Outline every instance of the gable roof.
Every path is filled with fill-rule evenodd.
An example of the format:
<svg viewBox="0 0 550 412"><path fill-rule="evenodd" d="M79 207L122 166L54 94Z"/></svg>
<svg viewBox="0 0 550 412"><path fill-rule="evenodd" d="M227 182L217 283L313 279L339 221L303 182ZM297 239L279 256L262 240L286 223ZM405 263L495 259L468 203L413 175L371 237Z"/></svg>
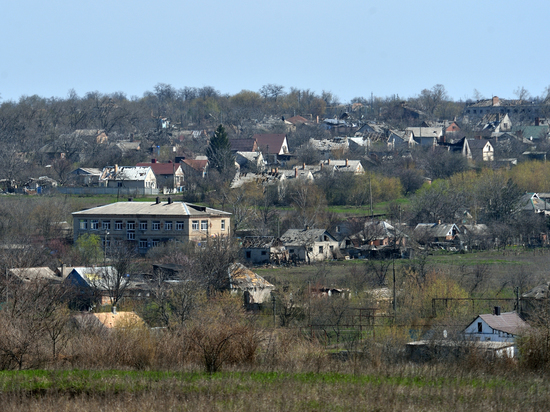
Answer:
<svg viewBox="0 0 550 412"><path fill-rule="evenodd" d="M310 123L307 119L301 116L297 115L285 120L295 125L302 124L306 124Z"/></svg>
<svg viewBox="0 0 550 412"><path fill-rule="evenodd" d="M512 128L512 133L519 135L526 139L531 140L538 140L542 137L548 137L549 129L548 125L540 125L538 126L520 126Z"/></svg>
<svg viewBox="0 0 550 412"><path fill-rule="evenodd" d="M515 312L506 312L499 315L487 314L482 314L477 317L480 318L488 324L492 329L516 335L520 333L522 330L531 327Z"/></svg>
<svg viewBox="0 0 550 412"><path fill-rule="evenodd" d="M196 159L184 159L180 162L185 164L193 169L198 171L199 172L204 172L204 171L208 164L208 160Z"/></svg>
<svg viewBox="0 0 550 412"><path fill-rule="evenodd" d="M232 151L249 152L253 152L257 150L257 142L255 138L249 138L241 139L231 138L233 139L229 139L230 146Z"/></svg>
<svg viewBox="0 0 550 412"><path fill-rule="evenodd" d="M537 193L525 193L522 197L519 204L523 205L521 209L524 211L533 211L537 213L540 213L544 211L550 211L550 204L544 200L539 197Z"/></svg>
<svg viewBox="0 0 550 412"><path fill-rule="evenodd" d="M286 134L255 134L253 137L257 142L259 148L267 150L269 154L281 154L281 152L285 152L285 147L284 146L286 139ZM288 152L288 147L286 149Z"/></svg>
<svg viewBox="0 0 550 412"><path fill-rule="evenodd" d="M15 268L9 269L8 273L24 282L29 282L38 280L61 281L62 277L56 275L55 272L48 267L34 267L30 268Z"/></svg>
<svg viewBox="0 0 550 412"><path fill-rule="evenodd" d="M407 126L406 131L411 131L414 135L414 137L419 138L438 138L443 134L443 130L442 127L408 127Z"/></svg>
<svg viewBox="0 0 550 412"><path fill-rule="evenodd" d="M100 176L102 172L102 170L98 168L86 168L83 167L76 169L69 174L76 175L89 175Z"/></svg>
<svg viewBox="0 0 550 412"><path fill-rule="evenodd" d="M137 166L108 166L103 169L101 178L104 180L109 180L140 181L145 181L148 177L149 173L153 173L151 167Z"/></svg>
<svg viewBox="0 0 550 412"><path fill-rule="evenodd" d="M254 249L258 249L269 248L274 245L275 241L275 236L247 236L243 238L242 245L243 248Z"/></svg>
<svg viewBox="0 0 550 412"><path fill-rule="evenodd" d="M420 223L415 227L414 232L419 232L417 231L424 230L429 235L437 238L441 237L445 237L450 234L452 235L453 230L456 230L457 233L461 233L459 229L455 224L448 224L426 223Z"/></svg>
<svg viewBox="0 0 550 412"><path fill-rule="evenodd" d="M483 139L471 139L473 140L465 140L465 142L467 141L468 146L473 150L474 149L483 149L488 144L492 147L491 143L487 140Z"/></svg>
<svg viewBox="0 0 550 412"><path fill-rule="evenodd" d="M139 163L135 166L142 167L151 167L155 175L173 175L181 166L177 164L171 162L167 163L160 163L154 162L156 163Z"/></svg>
<svg viewBox="0 0 550 412"><path fill-rule="evenodd" d="M320 163L324 168L328 167L332 167L334 171L342 172L363 173L364 169L362 165L360 160L351 160L348 159L344 160L331 160L321 161Z"/></svg>
<svg viewBox="0 0 550 412"><path fill-rule="evenodd" d="M323 241L324 236L327 236L329 241L337 242L335 238L329 233L324 229L289 229L279 238L283 243L288 246L303 246L314 243L319 241Z"/></svg>
<svg viewBox="0 0 550 412"><path fill-rule="evenodd" d="M228 269L230 281L230 289L239 289L243 290L252 289L265 289L267 288L272 289L276 288L262 277L239 263L233 263Z"/></svg>

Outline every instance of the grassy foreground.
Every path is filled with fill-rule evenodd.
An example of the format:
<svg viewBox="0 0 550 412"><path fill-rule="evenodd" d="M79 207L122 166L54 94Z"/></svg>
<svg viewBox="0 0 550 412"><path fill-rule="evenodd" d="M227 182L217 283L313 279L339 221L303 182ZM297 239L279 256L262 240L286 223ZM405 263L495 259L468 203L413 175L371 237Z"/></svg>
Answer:
<svg viewBox="0 0 550 412"><path fill-rule="evenodd" d="M272 411L333 411L366 410L387 411L408 410L438 411L444 409L459 410L545 410L550 399L550 382L535 375L514 376L499 374L449 374L448 369L431 366L416 366L408 365L389 371L371 371L360 373L321 372L317 373L287 373L254 371L217 373L212 375L195 372L113 371L74 370L70 371L42 371L0 372L0 402L3 411L23 410L47 412L57 410L126 410L130 411L157 410L191 410L224 411L249 410Z"/></svg>

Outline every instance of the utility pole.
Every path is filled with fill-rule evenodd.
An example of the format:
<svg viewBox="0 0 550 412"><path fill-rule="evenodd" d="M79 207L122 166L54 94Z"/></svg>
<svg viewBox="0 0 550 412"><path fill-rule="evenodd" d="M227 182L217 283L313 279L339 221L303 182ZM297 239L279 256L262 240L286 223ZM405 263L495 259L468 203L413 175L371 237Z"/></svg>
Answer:
<svg viewBox="0 0 550 412"><path fill-rule="evenodd" d="M373 217L373 209L372 192L372 187L371 183L372 175L369 174L369 184L370 198L370 202L371 218Z"/></svg>
<svg viewBox="0 0 550 412"><path fill-rule="evenodd" d="M397 309L396 300L396 283L395 264L395 234L394 236L394 249L392 252L392 256L393 276L393 306L394 316L396 313L396 307Z"/></svg>
<svg viewBox="0 0 550 412"><path fill-rule="evenodd" d="M275 329L276 325L276 298L274 294L272 292L271 298L272 296L272 300L273 316L273 326Z"/></svg>

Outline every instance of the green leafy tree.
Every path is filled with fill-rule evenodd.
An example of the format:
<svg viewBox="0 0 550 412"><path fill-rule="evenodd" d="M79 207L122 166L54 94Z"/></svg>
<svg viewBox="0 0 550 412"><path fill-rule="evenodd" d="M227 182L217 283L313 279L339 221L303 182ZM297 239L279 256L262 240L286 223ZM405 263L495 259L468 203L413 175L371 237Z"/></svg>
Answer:
<svg viewBox="0 0 550 412"><path fill-rule="evenodd" d="M100 247L101 240L99 236L94 234L84 234L77 239L76 243L76 247L81 257L83 265L89 266L94 263L98 262L102 256L101 245Z"/></svg>
<svg viewBox="0 0 550 412"><path fill-rule="evenodd" d="M206 151L209 163L209 168L217 170L221 175L228 178L232 178L235 168L234 163L234 157L232 153L227 133L221 123L216 130L213 137L210 140L209 146Z"/></svg>

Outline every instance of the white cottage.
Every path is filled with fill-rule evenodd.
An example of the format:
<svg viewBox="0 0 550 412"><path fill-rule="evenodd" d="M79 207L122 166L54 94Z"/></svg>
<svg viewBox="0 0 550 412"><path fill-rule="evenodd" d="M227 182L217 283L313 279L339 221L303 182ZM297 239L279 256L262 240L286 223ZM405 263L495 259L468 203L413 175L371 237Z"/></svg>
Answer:
<svg viewBox="0 0 550 412"><path fill-rule="evenodd" d="M495 307L493 314L481 314L465 328L464 333L467 338L476 341L489 341L498 342L515 343L515 339L524 331L531 327L515 312L500 313L500 307ZM508 355L511 357L517 353L517 348L514 348L513 355L510 348Z"/></svg>

